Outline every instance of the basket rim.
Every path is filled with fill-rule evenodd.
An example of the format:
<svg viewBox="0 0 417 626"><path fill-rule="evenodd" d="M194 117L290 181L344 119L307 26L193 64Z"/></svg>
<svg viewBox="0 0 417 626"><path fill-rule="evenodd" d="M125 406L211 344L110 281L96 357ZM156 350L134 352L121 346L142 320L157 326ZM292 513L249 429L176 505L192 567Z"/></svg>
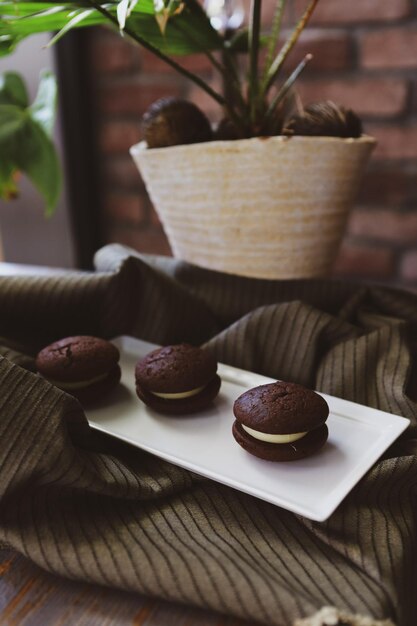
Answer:
<svg viewBox="0 0 417 626"><path fill-rule="evenodd" d="M274 143L282 145L289 142L299 144L325 143L334 144L362 144L374 147L378 141L375 138L369 135L364 134L357 138L347 138L323 136L285 136L281 135L268 137L254 137L246 139L213 141L201 143L187 144L183 144L160 148L148 148L146 141L141 141L131 146L129 150L132 157L138 156L145 151L150 155L156 153L174 153L178 151L199 151L202 146L213 148L213 145L223 149L230 147L234 151L241 148L246 150L251 144L267 143Z"/></svg>

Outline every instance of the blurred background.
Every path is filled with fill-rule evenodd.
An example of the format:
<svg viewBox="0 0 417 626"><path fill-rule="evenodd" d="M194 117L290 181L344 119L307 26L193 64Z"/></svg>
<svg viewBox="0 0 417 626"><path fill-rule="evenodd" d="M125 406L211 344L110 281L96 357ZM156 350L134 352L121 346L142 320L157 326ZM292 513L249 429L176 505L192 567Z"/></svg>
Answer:
<svg viewBox="0 0 417 626"><path fill-rule="evenodd" d="M65 184L55 214L49 219L44 219L44 201L25 177L19 181L20 196L12 201L7 202L0 199L0 237L2 245L2 257L9 262L32 263L43 265L55 265L63 267L72 267L76 265L75 250L71 227L71 223L66 184ZM39 34L25 40L12 55L0 58L0 72L15 71L21 73L26 85L32 102L37 92L40 71L44 68L57 72L57 67L55 50L46 48L49 38L47 34ZM64 161L64 144L62 134L62 121L60 115L55 130L55 143L63 163Z"/></svg>
<svg viewBox="0 0 417 626"><path fill-rule="evenodd" d="M18 204L0 202L0 227L6 261L89 268L94 250L107 243L118 242L146 253L171 254L168 243L129 153L129 147L141 140L140 118L151 103L164 96L177 96L193 100L215 121L220 116L212 101L154 57L107 29L97 28L71 33L41 60L43 52L35 53L36 60L55 65L59 72L61 99L60 124L57 130L66 174L66 185L60 206L52 220L44 220L40 201L27 189ZM289 60L289 70L309 51L315 56L298 83L298 90L304 104L329 99L355 110L362 118L366 133L376 137L379 143L366 173L335 268L335 275L417 288L417 0L352 0L348 2L321 0L310 24ZM207 58L197 55L182 63L216 83ZM292 24L307 4L302 0L293 0L288 2L287 23ZM269 24L274 3L265 0L263 21ZM15 62L28 69L28 62L19 50ZM12 57L1 60L0 71L10 69ZM31 68L29 72L32 78L38 70ZM34 57L33 46L26 55Z"/></svg>

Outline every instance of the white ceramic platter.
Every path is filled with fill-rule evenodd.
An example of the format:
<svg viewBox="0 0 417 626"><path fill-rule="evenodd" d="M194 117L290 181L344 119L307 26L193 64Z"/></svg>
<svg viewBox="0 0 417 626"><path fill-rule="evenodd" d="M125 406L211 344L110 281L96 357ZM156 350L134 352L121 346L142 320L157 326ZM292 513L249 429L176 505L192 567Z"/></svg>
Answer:
<svg viewBox="0 0 417 626"><path fill-rule="evenodd" d="M113 340L121 352L122 381L120 386L108 398L106 403L86 412L92 427L145 450L177 465L316 521L323 521L328 518L349 492L388 447L409 425L408 419L323 394L330 407L328 443L315 456L295 462L275 463L261 460L244 451L235 441L231 433L234 419L232 409L234 400L248 388L274 381L257 374L220 364L218 371L222 379L220 394L209 409L197 414L181 417L163 416L147 408L137 397L135 391L134 368L137 360L157 346L125 336Z"/></svg>

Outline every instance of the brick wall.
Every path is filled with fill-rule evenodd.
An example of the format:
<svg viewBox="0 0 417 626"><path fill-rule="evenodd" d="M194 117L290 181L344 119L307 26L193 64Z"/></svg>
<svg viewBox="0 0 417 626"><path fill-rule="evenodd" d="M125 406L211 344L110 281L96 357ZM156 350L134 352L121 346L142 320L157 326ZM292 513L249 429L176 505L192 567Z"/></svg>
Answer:
<svg viewBox="0 0 417 626"><path fill-rule="evenodd" d="M378 145L364 179L361 192L351 217L336 267L336 274L348 277L359 277L417 288L417 0L321 0L311 23L289 62L292 66L307 52L313 52L314 58L298 86L304 103L328 98L356 110L363 119L366 132L378 138ZM141 139L140 118L148 106L161 96L174 95L192 99L214 119L220 114L211 100L146 52L129 44L117 35L103 29L91 31L91 53L99 126L104 216L107 241L127 244L142 251L169 254L169 247L128 151L129 147ZM210 67L205 57L197 56L186 59L185 64L210 79ZM306 5L305 0L293 0L288 7L293 17ZM265 0L265 12L270 12L272 3Z"/></svg>

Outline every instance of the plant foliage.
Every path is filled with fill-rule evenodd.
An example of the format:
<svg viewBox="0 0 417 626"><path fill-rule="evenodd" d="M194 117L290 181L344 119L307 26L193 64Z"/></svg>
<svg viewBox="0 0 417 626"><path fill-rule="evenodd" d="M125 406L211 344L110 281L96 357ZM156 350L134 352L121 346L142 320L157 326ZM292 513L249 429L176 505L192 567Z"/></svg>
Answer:
<svg viewBox="0 0 417 626"><path fill-rule="evenodd" d="M45 199L47 215L51 214L58 200L61 186L61 174L59 160L51 136L55 115L57 88L55 78L51 72L43 72L40 79L39 89L34 102L30 105L25 85L19 74L12 72L8 72L0 76L0 196L7 199L18 195L17 182L20 173L26 174Z"/></svg>
<svg viewBox="0 0 417 626"><path fill-rule="evenodd" d="M262 0L251 0L248 26L233 33L216 31L199 0L87 0L58 1L0 0L0 55L9 54L23 40L34 33L54 31L51 45L72 29L102 24L115 28L126 38L144 47L199 86L224 109L225 118L232 124L236 137L278 134L282 128L283 114L292 85L311 58L308 54L299 65L281 79L284 64L319 0L306 0L306 7L283 46L278 46L286 0L276 0L276 10L269 33L261 33L261 14ZM43 76L36 101L29 107L24 86L17 75L9 73L3 77L0 94L0 153L8 156L0 161L0 194L4 197L16 193L16 171L25 171L46 198L48 212L52 209L59 192L59 174L58 161L50 138L53 116L56 86L50 73ZM203 52L221 76L225 89L221 92L214 90L203 78L181 65L180 56ZM242 75L239 61L243 54L247 55L246 72Z"/></svg>
<svg viewBox="0 0 417 626"><path fill-rule="evenodd" d="M265 35L261 34L261 14L262 0L251 0L248 29L237 32L232 40L228 32L220 33L214 28L198 0L125 0L102 2L95 0L33 2L29 0L0 1L0 54L8 54L24 38L35 32L57 31L51 42L56 41L72 29L105 23L118 29L122 35L146 48L191 80L218 102L225 109L225 114L234 124L239 136L245 137L262 134L275 134L279 128L280 113L291 86L311 57L307 56L290 74L289 79L280 82L282 68L288 55L308 21L318 1L310 0L283 47L279 49L278 43L286 0L276 0L276 9L270 32ZM206 54L227 86L226 93L218 93L200 77L184 68L177 57L198 52ZM246 75L242 77L237 61L238 51L246 50L248 59ZM261 50L264 45L266 52L265 58L261 62Z"/></svg>

